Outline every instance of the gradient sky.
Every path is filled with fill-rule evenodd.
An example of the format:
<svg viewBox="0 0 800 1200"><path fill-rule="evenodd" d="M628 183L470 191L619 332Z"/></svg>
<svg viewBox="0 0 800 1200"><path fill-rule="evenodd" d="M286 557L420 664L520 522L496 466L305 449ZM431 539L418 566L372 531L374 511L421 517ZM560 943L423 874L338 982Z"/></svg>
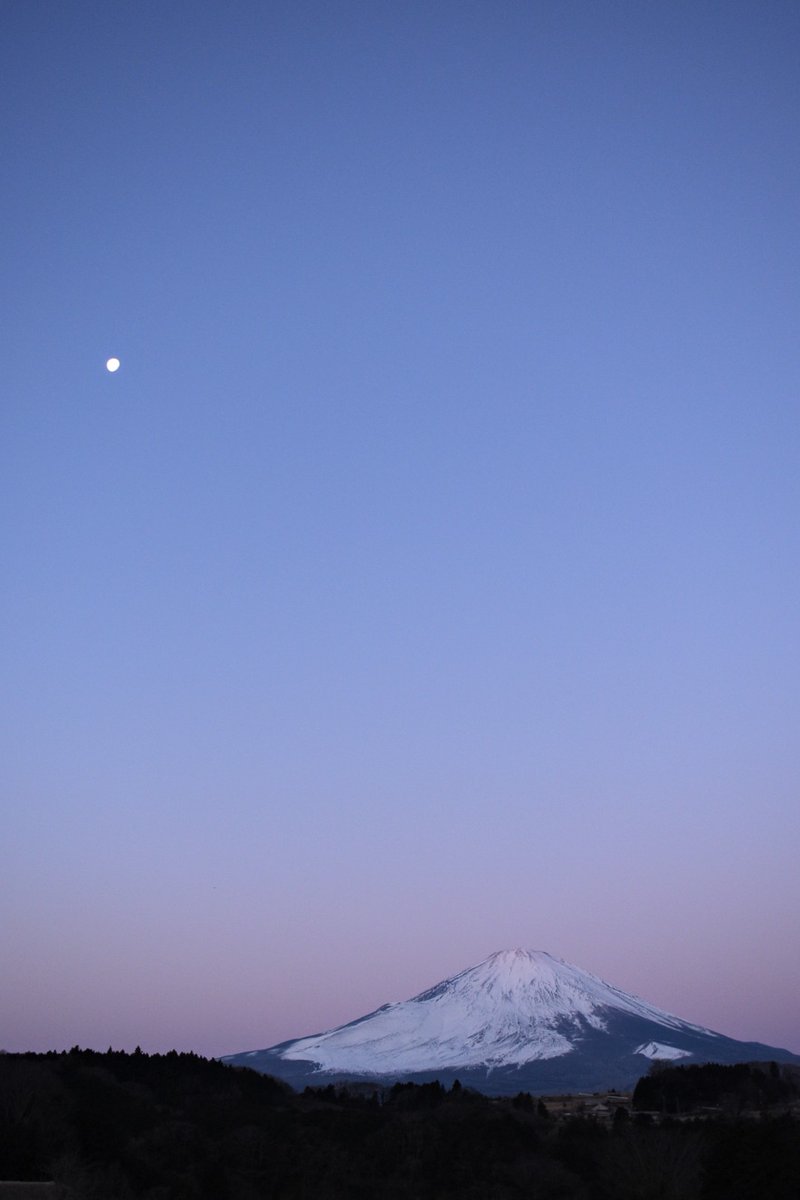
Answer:
<svg viewBox="0 0 800 1200"><path fill-rule="evenodd" d="M0 477L3 657L0 1044L10 1050L90 1045L227 1054L318 1031L409 995L505 946L547 949L693 1022L800 1051L800 519L800 7L792 0L457 0L3 0L0 51L3 174Z"/></svg>

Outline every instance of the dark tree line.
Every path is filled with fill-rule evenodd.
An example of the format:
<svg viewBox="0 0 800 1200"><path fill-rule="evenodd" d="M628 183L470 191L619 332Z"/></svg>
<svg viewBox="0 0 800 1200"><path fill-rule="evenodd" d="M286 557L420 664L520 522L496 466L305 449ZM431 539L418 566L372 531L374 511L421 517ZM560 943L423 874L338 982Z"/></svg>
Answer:
<svg viewBox="0 0 800 1200"><path fill-rule="evenodd" d="M645 1114L620 1114L610 1127L583 1117L557 1122L538 1099L525 1094L505 1099L491 1099L459 1086L404 1084L381 1092L362 1087L309 1089L299 1095L272 1078L187 1054L97 1053L77 1048L59 1055L0 1055L0 1179L56 1179L66 1200L396 1200L513 1200L799 1200L800 1127L790 1116L747 1121L731 1116L702 1121L667 1119L656 1123ZM665 1112L673 1111L665 1074L657 1077ZM709 1077L694 1094L710 1095ZM776 1080L766 1071L770 1096ZM732 1076L720 1077L730 1092Z"/></svg>
<svg viewBox="0 0 800 1200"><path fill-rule="evenodd" d="M657 1066L650 1074L640 1079L633 1094L634 1108L672 1114L692 1113L711 1108L718 1108L730 1113L765 1111L790 1104L800 1098L800 1072L797 1067L770 1062L755 1064L709 1064L674 1067Z"/></svg>

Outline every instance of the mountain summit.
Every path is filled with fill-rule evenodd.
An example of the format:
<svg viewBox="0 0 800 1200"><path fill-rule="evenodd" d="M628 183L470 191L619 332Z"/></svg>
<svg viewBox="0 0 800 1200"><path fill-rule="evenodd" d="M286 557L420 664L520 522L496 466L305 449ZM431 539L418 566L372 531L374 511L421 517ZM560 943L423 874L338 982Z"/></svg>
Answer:
<svg viewBox="0 0 800 1200"><path fill-rule="evenodd" d="M387 1005L357 1020L324 1033L285 1042L268 1049L227 1056L224 1061L280 1076L298 1087L346 1079L414 1080L451 1082L456 1078L489 1093L591 1089L628 1086L647 1070L647 1059L693 1062L737 1062L760 1059L800 1062L799 1056L757 1043L743 1043L681 1020L546 952L518 949L501 951L406 1001Z"/></svg>

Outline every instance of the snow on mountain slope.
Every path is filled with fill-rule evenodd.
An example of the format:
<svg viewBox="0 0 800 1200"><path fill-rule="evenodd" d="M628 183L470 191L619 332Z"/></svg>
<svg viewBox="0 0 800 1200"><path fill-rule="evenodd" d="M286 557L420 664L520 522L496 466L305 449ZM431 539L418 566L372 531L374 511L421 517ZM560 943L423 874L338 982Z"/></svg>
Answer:
<svg viewBox="0 0 800 1200"><path fill-rule="evenodd" d="M272 1048L285 1061L314 1062L319 1070L377 1074L428 1071L446 1067L509 1067L570 1054L589 1029L605 1030L609 1010L646 1019L668 1030L692 1030L712 1037L711 1031L690 1025L576 967L546 953L519 949L497 952L478 965L468 969L405 1002L390 1004L348 1025ZM662 1057L678 1057L682 1053L664 1044ZM647 1055L648 1045L638 1051Z"/></svg>
<svg viewBox="0 0 800 1200"><path fill-rule="evenodd" d="M680 1019L542 951L504 950L402 1003L389 1004L346 1025L313 1036L287 1041L265 1049L226 1056L222 1061L277 1076L297 1088L334 1081L368 1080L461 1083L489 1094L512 1095L525 1090L541 1094L633 1086L651 1058L677 1062L740 1062L773 1060L800 1063L800 1055L756 1042L744 1043Z"/></svg>
<svg viewBox="0 0 800 1200"><path fill-rule="evenodd" d="M691 1057L691 1052L657 1042L652 1041L638 1047L635 1052L651 1060L670 1061L678 1061L683 1058Z"/></svg>

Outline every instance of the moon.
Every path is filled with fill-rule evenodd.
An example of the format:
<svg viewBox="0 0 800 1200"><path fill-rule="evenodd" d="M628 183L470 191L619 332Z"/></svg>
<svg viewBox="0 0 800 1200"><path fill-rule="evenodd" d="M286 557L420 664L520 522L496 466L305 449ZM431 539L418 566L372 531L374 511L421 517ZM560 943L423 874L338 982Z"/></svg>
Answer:
<svg viewBox="0 0 800 1200"><path fill-rule="evenodd" d="M119 369L121 364L119 359L115 357L110 357L106 362L106 369L111 373L115 373Z"/></svg>

